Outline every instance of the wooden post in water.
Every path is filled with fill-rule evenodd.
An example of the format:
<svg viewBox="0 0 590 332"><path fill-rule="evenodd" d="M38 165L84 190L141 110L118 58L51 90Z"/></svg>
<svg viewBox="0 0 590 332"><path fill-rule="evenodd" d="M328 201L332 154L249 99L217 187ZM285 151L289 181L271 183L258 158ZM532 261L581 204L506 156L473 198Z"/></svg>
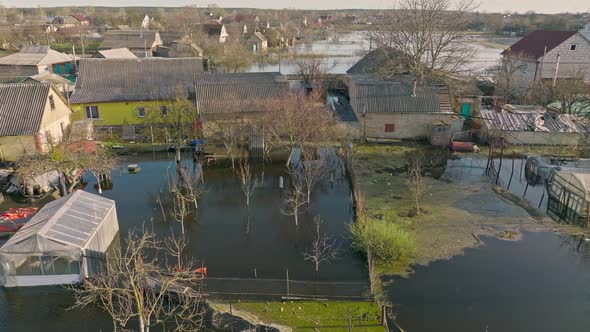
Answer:
<svg viewBox="0 0 590 332"><path fill-rule="evenodd" d="M501 142L502 146L501 145L500 159L498 171L496 177L495 184L498 185L500 173L501 173L501 169L503 161L504 146L503 142Z"/></svg>
<svg viewBox="0 0 590 332"><path fill-rule="evenodd" d="M289 281L289 273L287 268L286 272L287 290L287 298L288 300L290 296Z"/></svg>
<svg viewBox="0 0 590 332"><path fill-rule="evenodd" d="M512 167L511 174L508 185L507 186L507 190L509 190L513 176L515 163L514 155L512 158Z"/></svg>

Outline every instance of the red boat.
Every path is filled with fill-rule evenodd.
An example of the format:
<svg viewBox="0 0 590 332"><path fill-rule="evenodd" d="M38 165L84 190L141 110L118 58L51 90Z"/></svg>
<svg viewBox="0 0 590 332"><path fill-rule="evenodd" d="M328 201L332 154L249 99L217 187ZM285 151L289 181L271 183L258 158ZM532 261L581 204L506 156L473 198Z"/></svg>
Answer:
<svg viewBox="0 0 590 332"><path fill-rule="evenodd" d="M0 215L0 237L8 236L12 235L18 231L30 218L29 217L38 211L39 208L30 207L26 208L11 208L6 211Z"/></svg>
<svg viewBox="0 0 590 332"><path fill-rule="evenodd" d="M26 218L35 213L38 211L38 208L30 207L26 207L28 208L10 208L1 215L0 218L2 220L14 220Z"/></svg>

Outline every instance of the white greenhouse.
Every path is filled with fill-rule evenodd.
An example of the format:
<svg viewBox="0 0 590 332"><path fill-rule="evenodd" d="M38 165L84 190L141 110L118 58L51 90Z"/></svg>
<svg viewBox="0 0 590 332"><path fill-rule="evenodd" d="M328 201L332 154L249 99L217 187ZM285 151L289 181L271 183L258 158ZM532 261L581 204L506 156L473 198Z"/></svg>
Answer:
<svg viewBox="0 0 590 332"><path fill-rule="evenodd" d="M6 287L52 285L78 283L103 267L107 249L117 235L119 226L114 201L82 190L78 190L69 195L47 204L0 248L0 284Z"/></svg>

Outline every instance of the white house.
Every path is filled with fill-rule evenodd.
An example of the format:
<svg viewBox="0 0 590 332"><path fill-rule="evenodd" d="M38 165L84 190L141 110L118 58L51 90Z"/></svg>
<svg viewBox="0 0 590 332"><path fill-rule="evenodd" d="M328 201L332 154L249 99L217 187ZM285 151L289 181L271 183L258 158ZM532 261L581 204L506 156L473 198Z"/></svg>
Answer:
<svg viewBox="0 0 590 332"><path fill-rule="evenodd" d="M590 39L585 38L584 33L590 33L590 25L583 30L579 31L550 31L540 30L532 32L502 52L503 61L511 61L515 63L512 67L518 67L514 81L518 87L525 89L531 86L535 82L542 80L554 80L575 78L581 76L590 83Z"/></svg>

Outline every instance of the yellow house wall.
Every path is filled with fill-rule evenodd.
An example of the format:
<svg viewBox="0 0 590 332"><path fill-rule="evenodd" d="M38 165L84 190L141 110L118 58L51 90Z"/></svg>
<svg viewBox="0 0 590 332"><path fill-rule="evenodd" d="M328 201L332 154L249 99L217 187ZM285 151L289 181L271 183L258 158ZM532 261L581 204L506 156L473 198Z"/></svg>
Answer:
<svg viewBox="0 0 590 332"><path fill-rule="evenodd" d="M26 153L31 153L35 152L34 136L4 136L0 138L0 160L5 161L16 161L18 157Z"/></svg>
<svg viewBox="0 0 590 332"><path fill-rule="evenodd" d="M50 147L49 142L58 143L62 140L64 132L70 124L70 116L72 112L66 102L56 90L50 88L48 96L53 96L55 105L55 109L51 110L49 99L46 102L44 111L39 130L39 141L43 150L44 151L48 151Z"/></svg>
<svg viewBox="0 0 590 332"><path fill-rule="evenodd" d="M137 108L142 107L146 108L146 112L155 111L160 111L160 106L170 106L170 101L131 101L129 102L110 102L79 104L71 105L74 112L72 116L72 121L84 120L86 119L85 108L87 106L98 106L99 119L93 119L94 126L117 126L127 124L143 124L146 119L137 115Z"/></svg>

